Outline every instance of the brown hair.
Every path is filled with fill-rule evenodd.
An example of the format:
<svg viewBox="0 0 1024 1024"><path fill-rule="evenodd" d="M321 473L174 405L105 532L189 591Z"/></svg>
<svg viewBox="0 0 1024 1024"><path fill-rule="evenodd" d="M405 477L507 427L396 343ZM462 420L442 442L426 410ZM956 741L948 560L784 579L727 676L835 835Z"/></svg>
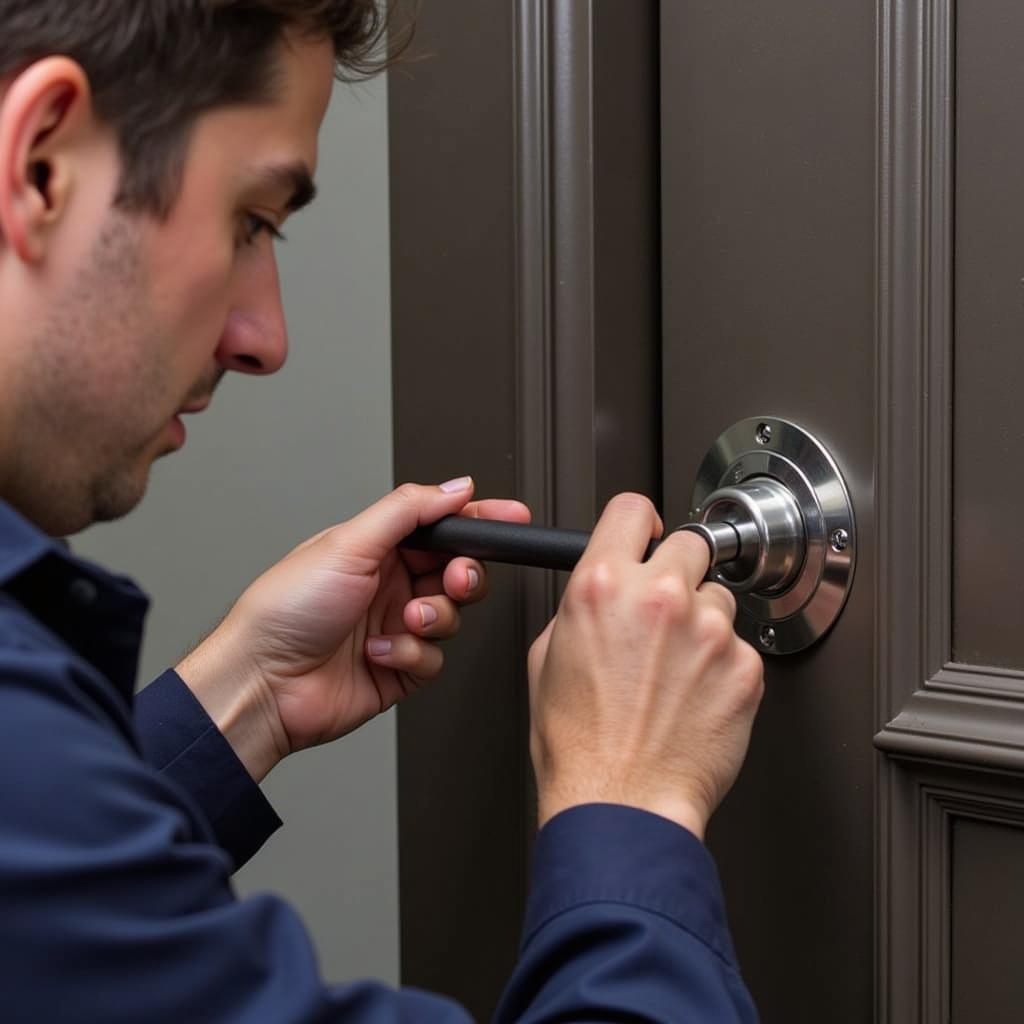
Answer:
<svg viewBox="0 0 1024 1024"><path fill-rule="evenodd" d="M277 50L286 31L334 41L338 78L351 81L370 76L388 65L408 42L413 19L403 32L393 28L395 0L0 0L0 78L19 72L37 60L54 55L65 55L80 64L90 80L97 115L117 132L124 169L116 205L165 216L178 194L190 130L199 114L219 106L260 102L273 96Z"/></svg>

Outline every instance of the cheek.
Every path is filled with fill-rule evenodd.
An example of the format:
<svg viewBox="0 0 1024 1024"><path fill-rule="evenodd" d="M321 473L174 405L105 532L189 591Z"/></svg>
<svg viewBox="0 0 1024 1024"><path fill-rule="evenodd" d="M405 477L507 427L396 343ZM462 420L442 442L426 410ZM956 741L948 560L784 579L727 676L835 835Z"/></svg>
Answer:
<svg viewBox="0 0 1024 1024"><path fill-rule="evenodd" d="M182 255L169 286L161 291L160 305L161 317L166 331L182 351L187 350L200 360L208 359L215 350L226 323L230 308L234 273L234 248L220 246L218 251L211 245L202 250Z"/></svg>

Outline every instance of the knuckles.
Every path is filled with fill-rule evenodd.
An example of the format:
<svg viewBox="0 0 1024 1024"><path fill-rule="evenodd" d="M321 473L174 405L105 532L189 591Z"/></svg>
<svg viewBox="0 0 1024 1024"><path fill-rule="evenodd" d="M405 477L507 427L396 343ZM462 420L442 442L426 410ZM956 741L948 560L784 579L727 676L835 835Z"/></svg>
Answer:
<svg viewBox="0 0 1024 1024"><path fill-rule="evenodd" d="M709 582L702 584L700 589L702 593L714 587L715 592L723 599L728 607L730 617L735 621L737 606L736 597L732 591L718 583Z"/></svg>
<svg viewBox="0 0 1024 1024"><path fill-rule="evenodd" d="M718 606L701 608L695 616L693 630L697 644L712 657L718 659L725 657L734 644L738 642L732 623Z"/></svg>
<svg viewBox="0 0 1024 1024"><path fill-rule="evenodd" d="M544 652L545 647L541 642L541 637L538 637L531 645L529 649L527 660L528 673L532 676L536 676L543 664Z"/></svg>
<svg viewBox="0 0 1024 1024"><path fill-rule="evenodd" d="M619 586L614 568L605 561L593 561L579 565L573 574L566 589L565 600L569 607L578 605L591 609L595 609L607 603L615 594Z"/></svg>
<svg viewBox="0 0 1024 1024"><path fill-rule="evenodd" d="M676 573L661 573L650 583L642 599L644 610L658 619L679 623L685 620L691 610L692 598L685 581Z"/></svg>
<svg viewBox="0 0 1024 1024"><path fill-rule="evenodd" d="M652 501L645 495L633 492L623 492L610 499L606 508L612 508L623 511L646 512L656 514L656 510Z"/></svg>
<svg viewBox="0 0 1024 1024"><path fill-rule="evenodd" d="M549 647L550 630L544 630L531 645L528 653L527 662L528 675L532 679L537 679L544 665Z"/></svg>
<svg viewBox="0 0 1024 1024"><path fill-rule="evenodd" d="M735 659L735 675L738 693L750 706L757 707L760 703L764 693L764 664L761 655L750 645L742 641L738 641Z"/></svg>
<svg viewBox="0 0 1024 1024"><path fill-rule="evenodd" d="M400 504L415 507L419 506L422 493L422 487L413 483L407 482L398 486L392 493L392 498Z"/></svg>

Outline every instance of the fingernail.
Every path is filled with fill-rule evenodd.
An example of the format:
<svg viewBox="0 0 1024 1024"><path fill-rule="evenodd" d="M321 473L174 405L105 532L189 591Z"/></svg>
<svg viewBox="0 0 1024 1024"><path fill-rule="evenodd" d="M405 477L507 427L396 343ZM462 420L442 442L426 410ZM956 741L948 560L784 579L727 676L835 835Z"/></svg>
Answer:
<svg viewBox="0 0 1024 1024"><path fill-rule="evenodd" d="M391 639L381 638L368 639L367 648L370 655L376 657L386 656L391 653L393 645Z"/></svg>
<svg viewBox="0 0 1024 1024"><path fill-rule="evenodd" d="M434 607L424 603L419 605L421 621L421 625L425 627L429 626L438 620L438 613Z"/></svg>
<svg viewBox="0 0 1024 1024"><path fill-rule="evenodd" d="M470 568L467 571L469 585L467 590L471 592L476 589L480 581L479 573L474 569Z"/></svg>
<svg viewBox="0 0 1024 1024"><path fill-rule="evenodd" d="M472 477L468 476L464 476L449 481L440 485L440 489L446 493L455 493L467 490L472 486Z"/></svg>

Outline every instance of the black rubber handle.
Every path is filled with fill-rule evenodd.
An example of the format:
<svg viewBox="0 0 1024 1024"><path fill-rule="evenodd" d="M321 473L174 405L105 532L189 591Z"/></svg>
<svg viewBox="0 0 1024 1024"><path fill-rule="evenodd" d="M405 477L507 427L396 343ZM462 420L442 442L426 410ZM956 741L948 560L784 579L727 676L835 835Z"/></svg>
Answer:
<svg viewBox="0 0 1024 1024"><path fill-rule="evenodd" d="M419 528L402 542L402 547L472 557L479 560L569 571L577 565L592 535L585 531L564 529L455 516L448 516L432 525ZM659 542L652 541L644 560L651 557Z"/></svg>

